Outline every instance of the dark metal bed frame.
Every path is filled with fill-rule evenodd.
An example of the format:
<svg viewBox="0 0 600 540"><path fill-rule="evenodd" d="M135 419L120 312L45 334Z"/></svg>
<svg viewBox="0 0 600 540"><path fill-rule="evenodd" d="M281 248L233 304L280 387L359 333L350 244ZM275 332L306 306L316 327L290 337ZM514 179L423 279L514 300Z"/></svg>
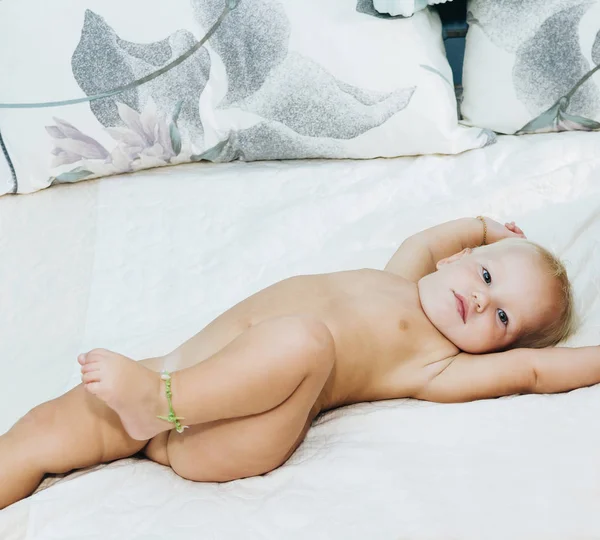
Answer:
<svg viewBox="0 0 600 540"><path fill-rule="evenodd" d="M462 72L465 44L465 38L468 26L466 21L467 7L466 8L467 0L456 0L437 5L443 24L443 35L448 59L453 71L455 85L460 87L462 84Z"/></svg>

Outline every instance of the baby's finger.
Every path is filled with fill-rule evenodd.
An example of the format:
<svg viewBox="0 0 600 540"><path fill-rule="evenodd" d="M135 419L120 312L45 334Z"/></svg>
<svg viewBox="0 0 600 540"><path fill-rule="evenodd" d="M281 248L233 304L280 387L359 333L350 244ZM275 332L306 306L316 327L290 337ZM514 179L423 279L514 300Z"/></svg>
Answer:
<svg viewBox="0 0 600 540"><path fill-rule="evenodd" d="M507 223L505 226L511 231L519 235L523 235L524 237L524 233L520 227L515 224L515 222L510 222L512 223Z"/></svg>

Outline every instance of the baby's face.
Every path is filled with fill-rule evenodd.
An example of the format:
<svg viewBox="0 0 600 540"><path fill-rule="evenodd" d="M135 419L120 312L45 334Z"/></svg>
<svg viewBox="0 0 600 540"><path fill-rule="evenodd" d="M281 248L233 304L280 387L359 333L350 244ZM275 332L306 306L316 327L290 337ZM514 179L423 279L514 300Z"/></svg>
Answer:
<svg viewBox="0 0 600 540"><path fill-rule="evenodd" d="M476 250L453 262L438 265L438 270L420 280L418 286L421 304L426 315L435 327L461 350L470 353L485 353L507 348L525 331L546 323L553 316L553 278L543 272L538 256L530 246L512 246L503 248Z"/></svg>

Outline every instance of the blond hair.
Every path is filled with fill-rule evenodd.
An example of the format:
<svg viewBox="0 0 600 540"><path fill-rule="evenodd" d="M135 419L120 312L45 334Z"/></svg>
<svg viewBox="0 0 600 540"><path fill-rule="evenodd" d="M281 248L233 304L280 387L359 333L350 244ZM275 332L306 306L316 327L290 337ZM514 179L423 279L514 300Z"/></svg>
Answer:
<svg viewBox="0 0 600 540"><path fill-rule="evenodd" d="M559 312L549 323L536 328L527 328L509 348L540 348L551 347L572 336L577 327L577 320L575 312L573 293L566 269L562 261L547 249L531 241L520 238L512 238L502 240L483 248L490 249L517 246L525 246L533 249L538 256L544 270L554 281L554 292L556 300L555 306Z"/></svg>

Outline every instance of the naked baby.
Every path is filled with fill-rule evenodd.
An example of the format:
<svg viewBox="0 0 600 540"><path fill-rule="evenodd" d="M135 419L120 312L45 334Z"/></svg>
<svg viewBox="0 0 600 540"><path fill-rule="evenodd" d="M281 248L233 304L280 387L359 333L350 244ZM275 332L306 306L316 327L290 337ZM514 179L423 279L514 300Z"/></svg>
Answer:
<svg viewBox="0 0 600 540"><path fill-rule="evenodd" d="M142 453L150 459L170 467L183 478L195 481L221 482L264 474L282 465L302 441L313 420L321 412L357 402L410 397L439 402L461 402L513 394L562 392L600 382L600 348L553 348L572 333L574 316L571 290L564 267L552 254L527 240L514 222L503 225L485 217L460 219L428 229L405 240L383 270L365 269L289 278L264 289L229 309L169 355L137 362L101 348L79 355L83 383L60 397L34 408L0 438L0 509L31 494L46 473L61 473Z"/></svg>

